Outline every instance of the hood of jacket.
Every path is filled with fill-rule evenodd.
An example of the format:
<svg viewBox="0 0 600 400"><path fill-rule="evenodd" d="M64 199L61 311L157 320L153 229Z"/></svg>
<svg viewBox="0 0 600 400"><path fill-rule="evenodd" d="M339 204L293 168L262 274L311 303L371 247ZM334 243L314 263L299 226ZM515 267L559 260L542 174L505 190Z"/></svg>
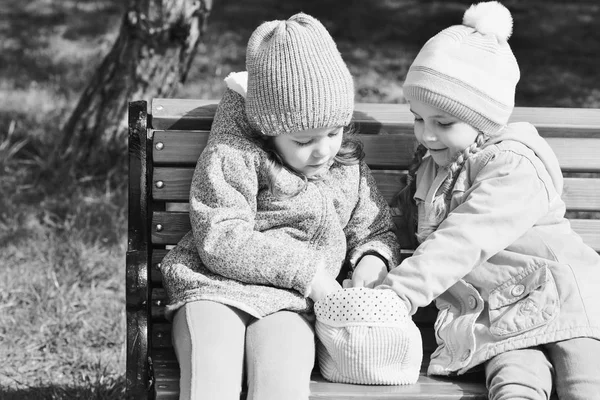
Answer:
<svg viewBox="0 0 600 400"><path fill-rule="evenodd" d="M496 135L492 137L487 141L485 146L493 145L506 140L510 140L519 142L531 149L542 162L546 168L559 195L562 195L563 185L563 177L558 160L554 152L546 140L540 136L536 128L531 124L527 122L516 122L507 125Z"/></svg>

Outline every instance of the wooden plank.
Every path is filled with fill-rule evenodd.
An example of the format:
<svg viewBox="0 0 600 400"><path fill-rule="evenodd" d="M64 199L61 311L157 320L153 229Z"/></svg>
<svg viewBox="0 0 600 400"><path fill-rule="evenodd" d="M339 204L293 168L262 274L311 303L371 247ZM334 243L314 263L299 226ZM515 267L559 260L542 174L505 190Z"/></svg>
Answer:
<svg viewBox="0 0 600 400"><path fill-rule="evenodd" d="M152 249L152 260L151 271L150 271L152 287L154 288L158 288L162 287L162 277L159 268L158 269L159 264L169 250L165 249ZM407 248L409 246L405 246L401 251L401 260L411 255L413 251ZM400 243L406 243L407 239L403 240L400 240Z"/></svg>
<svg viewBox="0 0 600 400"><path fill-rule="evenodd" d="M182 237L191 229L188 213L184 212L154 211L151 230L151 240L154 245L176 245ZM397 236L401 247L404 248L411 248L408 240L402 232L398 232ZM399 217L392 217L399 222Z"/></svg>
<svg viewBox="0 0 600 400"><path fill-rule="evenodd" d="M152 197L156 200L160 201L187 202L189 198L189 193L193 172L193 168L154 168ZM569 211L600 211L600 179L590 178L565 178L564 183L563 198ZM390 204L394 196L402 186L401 179L405 171L373 170L373 176L376 178L378 189Z"/></svg>
<svg viewBox="0 0 600 400"><path fill-rule="evenodd" d="M192 177L194 170L191 168L169 168L159 167L154 169L153 186L153 190L152 195L154 200L172 202L187 202L189 199L189 194ZM401 179L405 172L404 171L374 170L373 175L377 182L378 187L382 194L389 202L402 186Z"/></svg>
<svg viewBox="0 0 600 400"><path fill-rule="evenodd" d="M168 349L172 348L171 331L172 324L164 322L166 323L153 323L151 326L150 339L151 337L151 349Z"/></svg>
<svg viewBox="0 0 600 400"><path fill-rule="evenodd" d="M177 130L175 131L154 131L153 138L153 160L155 165L182 165L195 167L197 160L207 143L209 131L185 131ZM356 135L363 143L366 156L365 160L372 168L385 169L406 169L412 159L416 143L414 135L376 135L358 134Z"/></svg>
<svg viewBox="0 0 600 400"><path fill-rule="evenodd" d="M176 131L154 131L153 161L155 165L177 165L194 167L199 156L206 144L208 137L208 131ZM363 143L366 156L365 161L374 169L406 169L411 162L416 143L413 135L379 135L359 134L358 136ZM600 171L600 140L589 138L546 138L556 155L563 171L596 172Z"/></svg>
<svg viewBox="0 0 600 400"><path fill-rule="evenodd" d="M197 160L207 143L209 135L209 130L192 131L173 130L169 131L153 131L153 152L152 156L154 165L170 164L173 165L190 165L195 166Z"/></svg>
<svg viewBox="0 0 600 400"><path fill-rule="evenodd" d="M417 383L412 385L396 386L374 386L333 383L327 381L319 375L313 376L310 384L311 392L310 399L332 399L341 400L374 399L381 400L385 399L404 400L480 399L488 399L484 381L471 382L456 379L428 376L422 373Z"/></svg>
<svg viewBox="0 0 600 400"><path fill-rule="evenodd" d="M162 277L159 269L158 268L159 263L160 263L169 250L165 249L153 249L151 257L151 272L150 270L152 287L162 286Z"/></svg>
<svg viewBox="0 0 600 400"><path fill-rule="evenodd" d="M570 219L570 223L573 230L581 236L582 240L596 251L600 253L600 220L592 219Z"/></svg>
<svg viewBox="0 0 600 400"><path fill-rule="evenodd" d="M556 155L563 172L600 172L600 157L598 151L600 151L600 128L597 134L597 138L546 138Z"/></svg>
<svg viewBox="0 0 600 400"><path fill-rule="evenodd" d="M568 211L600 211L600 179L592 178L565 178L562 198L566 205Z"/></svg>
<svg viewBox="0 0 600 400"><path fill-rule="evenodd" d="M543 136L552 137L597 137L600 132L600 109L585 108L516 107L509 122L527 121L535 125ZM152 120L152 129L209 129L218 99L164 99L158 98L152 100L151 108ZM371 133L411 133L414 118L407 104L356 103L353 120L359 124L361 128L369 127Z"/></svg>
<svg viewBox="0 0 600 400"><path fill-rule="evenodd" d="M158 245L176 244L190 229L190 224L188 214L184 212L166 212L158 211L153 213L151 232L151 239L153 244ZM590 246L596 251L600 251L600 220L596 219L570 219L573 228L582 238L584 242ZM160 230L157 228L160 224Z"/></svg>
<svg viewBox="0 0 600 400"><path fill-rule="evenodd" d="M218 101L219 100L177 99L160 99L156 98L151 101L152 128L157 129L210 129Z"/></svg>

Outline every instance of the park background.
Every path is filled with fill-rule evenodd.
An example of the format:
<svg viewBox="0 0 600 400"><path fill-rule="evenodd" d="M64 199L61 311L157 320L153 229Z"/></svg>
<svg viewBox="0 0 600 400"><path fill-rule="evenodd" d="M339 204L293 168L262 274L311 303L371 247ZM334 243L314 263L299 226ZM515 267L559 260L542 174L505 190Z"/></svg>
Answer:
<svg viewBox="0 0 600 400"><path fill-rule="evenodd" d="M0 0L0 272L0 399L120 399L125 395L125 260L127 225L127 154L98 163L95 168L81 170L48 164L49 151L56 151L54 144L88 82L115 41L127 4L122 0ZM300 10L319 18L330 31L355 78L357 102L403 102L401 85L411 61L427 39L447 26L459 23L470 1L348 0L215 0L206 31L187 80L171 97L218 99L223 91L222 79L230 72L244 70L245 46L252 30L265 20L284 19ZM503 2L512 11L516 26L509 42L521 66L521 81L517 88L517 106L580 107L600 108L600 4L596 1L513 0Z"/></svg>

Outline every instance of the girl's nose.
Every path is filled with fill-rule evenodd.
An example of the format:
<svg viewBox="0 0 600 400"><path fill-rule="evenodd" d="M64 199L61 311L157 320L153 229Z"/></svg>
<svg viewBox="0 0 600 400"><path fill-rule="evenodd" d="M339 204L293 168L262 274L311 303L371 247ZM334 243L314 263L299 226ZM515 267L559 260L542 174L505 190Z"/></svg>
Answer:
<svg viewBox="0 0 600 400"><path fill-rule="evenodd" d="M437 137L434 131L428 127L426 126L425 125L423 132L423 139L429 142L437 141Z"/></svg>
<svg viewBox="0 0 600 400"><path fill-rule="evenodd" d="M319 140L313 150L313 156L315 159L319 159L324 157L328 155L329 147L327 140Z"/></svg>

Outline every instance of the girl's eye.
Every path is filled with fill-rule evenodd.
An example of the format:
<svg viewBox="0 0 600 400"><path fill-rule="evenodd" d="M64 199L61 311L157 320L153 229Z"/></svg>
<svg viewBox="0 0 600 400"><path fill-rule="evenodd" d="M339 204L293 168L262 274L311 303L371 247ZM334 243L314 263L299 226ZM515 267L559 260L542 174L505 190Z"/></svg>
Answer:
<svg viewBox="0 0 600 400"><path fill-rule="evenodd" d="M414 117L414 121L417 122L422 122L423 120L422 118L415 116Z"/></svg>
<svg viewBox="0 0 600 400"><path fill-rule="evenodd" d="M454 123L452 122L438 122L438 126L439 125L443 127L448 127L452 125Z"/></svg>
<svg viewBox="0 0 600 400"><path fill-rule="evenodd" d="M330 132L328 135L328 137L332 138L338 136L340 134L341 130L337 130Z"/></svg>
<svg viewBox="0 0 600 400"><path fill-rule="evenodd" d="M298 146L302 147L310 145L313 141L314 140L310 140L306 142L295 142Z"/></svg>

